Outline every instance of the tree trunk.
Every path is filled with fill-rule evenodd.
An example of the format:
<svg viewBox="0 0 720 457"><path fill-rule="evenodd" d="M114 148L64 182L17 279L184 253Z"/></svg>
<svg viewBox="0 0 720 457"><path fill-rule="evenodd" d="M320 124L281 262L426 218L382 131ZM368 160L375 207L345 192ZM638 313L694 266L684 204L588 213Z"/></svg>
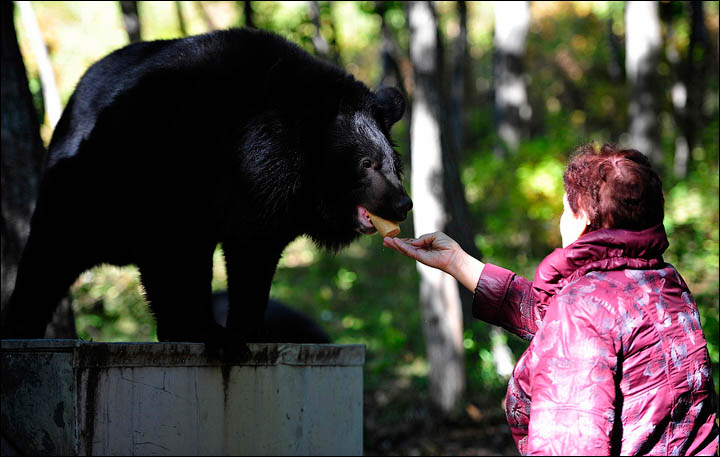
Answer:
<svg viewBox="0 0 720 457"><path fill-rule="evenodd" d="M123 17L123 23L131 43L133 43L141 41L141 27L137 5L137 1L120 1L121 10Z"/></svg>
<svg viewBox="0 0 720 457"><path fill-rule="evenodd" d="M611 81L618 84L625 82L625 67L622 52L622 40L613 30L613 20L611 16L607 21L606 24L607 33L610 56L608 60L608 71Z"/></svg>
<svg viewBox="0 0 720 457"><path fill-rule="evenodd" d="M332 61L332 59L330 47L327 41L323 36L321 32L320 9L318 1L308 1L309 9L309 16L311 21L315 27L315 32L312 38L312 42L317 55L328 61Z"/></svg>
<svg viewBox="0 0 720 457"><path fill-rule="evenodd" d="M493 55L493 72L495 119L499 142L495 147L495 154L501 157L516 151L521 141L529 136L529 125L532 113L527 94L524 58L525 56L527 36L530 24L530 11L529 2L519 1L515 2L495 2L494 46ZM500 328L493 326L490 330L490 338L495 368L500 376L507 377L511 375L514 362L512 353L506 342L507 338Z"/></svg>
<svg viewBox="0 0 720 457"><path fill-rule="evenodd" d="M415 82L412 112L411 141L414 156L411 179L415 208L413 212L416 235L445 229L448 218L444 206L445 194L441 129L443 122L441 91L438 29L434 6L431 2L414 1L407 3L410 28L410 50ZM427 347L427 355L430 366L429 381L430 396L435 405L444 413L452 413L465 393L465 382L462 314L457 282L449 275L418 263L418 270L420 274L420 301L423 329Z"/></svg>
<svg viewBox="0 0 720 457"><path fill-rule="evenodd" d="M178 22L178 28L179 26L181 36L184 37L188 36L186 24L184 16L182 9L182 1L173 1Z"/></svg>
<svg viewBox="0 0 720 457"><path fill-rule="evenodd" d="M72 302L69 296L65 296L61 301L54 313L51 321L46 328L44 337L52 339L77 339L77 333L74 315L72 307Z"/></svg>
<svg viewBox="0 0 720 457"><path fill-rule="evenodd" d="M399 62L400 60L398 46L386 18L387 6L385 1L375 1L375 12L379 17L381 21L381 44L380 48L381 58L381 72L379 86L394 86L399 88L406 100L408 100L408 96Z"/></svg>
<svg viewBox="0 0 720 457"><path fill-rule="evenodd" d="M454 239L473 257L479 258L481 254L477 248L474 239L475 232L461 177L459 164L464 144L464 123L465 77L467 69L468 56L467 35L467 14L465 2L457 2L460 22L460 31L454 43L451 83L449 89L448 103L444 104L446 125L442 130L444 132L443 163L444 204L448 215L445 231ZM472 323L472 304L473 294L460 286L459 290L463 313L463 321L467 327Z"/></svg>
<svg viewBox="0 0 720 457"><path fill-rule="evenodd" d="M448 120L449 136L453 144L452 152L456 154L455 160L460 161L464 144L464 115L465 111L464 106L466 82L466 76L468 68L469 57L467 39L467 6L465 1L456 1L458 13L459 25L459 32L453 43L453 60L448 109Z"/></svg>
<svg viewBox="0 0 720 457"><path fill-rule="evenodd" d="M697 131L702 122L702 110L706 88L706 76L713 59L710 47L710 42L705 24L704 6L702 1L694 1L686 4L689 8L690 22L690 40L685 60L673 62L679 67L677 73L679 77L671 91L676 123L679 129L676 139L676 145L673 164L673 173L676 178L683 179L687 176L691 158L690 154L697 141Z"/></svg>
<svg viewBox="0 0 720 457"><path fill-rule="evenodd" d="M496 145L495 153L499 156L503 156L516 150L522 140L528 136L528 125L532 112L528 101L525 78L524 61L527 34L529 29L530 19L529 2L523 1L515 2L495 2L495 29L494 34L493 77L495 97L495 113L496 123L500 144Z"/></svg>
<svg viewBox="0 0 720 457"><path fill-rule="evenodd" d="M246 0L242 2L243 4L243 12L245 23L245 27L252 28L257 28L254 21L254 15L251 1Z"/></svg>
<svg viewBox="0 0 720 457"><path fill-rule="evenodd" d="M22 20L30 42L32 49L38 64L39 75L41 80L45 111L50 126L54 129L62 113L62 108L53 69L47 49L30 1L18 1L17 4L20 10Z"/></svg>
<svg viewBox="0 0 720 457"><path fill-rule="evenodd" d="M402 52L386 19L387 5L385 1L375 1L375 13L378 14L381 20L381 73L378 87L389 86L397 87L401 92L406 102L406 117L408 125L412 124L411 116L412 110L412 100L410 99L407 82L411 77L410 72L404 72L402 68L408 68L407 55ZM411 150L410 129L406 129L405 141L408 146L407 154L404 159L409 169L412 167L411 157L412 158Z"/></svg>
<svg viewBox="0 0 720 457"><path fill-rule="evenodd" d="M646 154L657 171L661 172L663 165L662 151L660 145L659 104L659 80L657 71L662 43L657 1L628 1L626 5L626 71L628 80L629 100L629 122L630 146Z"/></svg>
<svg viewBox="0 0 720 457"><path fill-rule="evenodd" d="M0 148L0 181L2 208L2 217L0 221L1 295L0 308L3 322L5 315L6 305L14 288L18 264L29 233L31 216L34 209L40 178L44 169L45 151L39 133L39 122L33 106L24 64L17 42L13 20L13 2L2 2L1 9L2 46L1 63L2 69L1 94L2 138ZM46 335L56 337L75 338L74 318L67 298L46 330Z"/></svg>

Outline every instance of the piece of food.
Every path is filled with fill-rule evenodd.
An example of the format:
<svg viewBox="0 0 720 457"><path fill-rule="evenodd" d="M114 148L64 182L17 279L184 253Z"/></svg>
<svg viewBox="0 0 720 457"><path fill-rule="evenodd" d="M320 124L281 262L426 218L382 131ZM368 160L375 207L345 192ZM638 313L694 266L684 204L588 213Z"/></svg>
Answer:
<svg viewBox="0 0 720 457"><path fill-rule="evenodd" d="M398 235L401 231L399 226L396 222L389 221L371 213L368 211L369 216L372 223L381 235L383 237L394 237Z"/></svg>

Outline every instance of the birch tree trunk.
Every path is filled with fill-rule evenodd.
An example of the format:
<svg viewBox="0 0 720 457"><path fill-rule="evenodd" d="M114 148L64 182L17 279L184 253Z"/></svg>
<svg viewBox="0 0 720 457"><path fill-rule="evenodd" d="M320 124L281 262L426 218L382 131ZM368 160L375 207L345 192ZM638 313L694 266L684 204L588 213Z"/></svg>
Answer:
<svg viewBox="0 0 720 457"><path fill-rule="evenodd" d="M415 82L412 112L411 141L413 154L411 180L412 193L415 204L413 213L416 236L444 229L447 221L444 204L443 166L441 128L442 123L440 72L438 54L438 27L433 3L421 1L408 2L408 12L410 28L410 50ZM465 391L464 349L462 342L462 314L457 282L454 278L438 270L417 263L420 276L420 306L428 359L430 365L429 382L430 395L433 402L443 413L451 413L457 406Z"/></svg>
<svg viewBox="0 0 720 457"><path fill-rule="evenodd" d="M630 146L646 154L657 171L662 171L663 159L660 144L659 105L659 80L657 71L662 43L657 1L628 1L626 5L626 67L629 95L629 122Z"/></svg>
<svg viewBox="0 0 720 457"><path fill-rule="evenodd" d="M516 1L508 2L500 1L495 3L495 14L493 68L495 95L495 113L497 129L500 142L496 147L495 153L499 156L514 152L522 139L526 138L528 134L528 126L532 113L528 100L525 80L524 61L527 35L530 23L530 15L529 2L523 1Z"/></svg>
<svg viewBox="0 0 720 457"><path fill-rule="evenodd" d="M18 1L16 3L20 11L20 15L31 45L32 50L38 65L38 70L42 85L43 97L47 120L53 130L62 113L62 108L53 68L51 62L46 45L30 2L28 1Z"/></svg>

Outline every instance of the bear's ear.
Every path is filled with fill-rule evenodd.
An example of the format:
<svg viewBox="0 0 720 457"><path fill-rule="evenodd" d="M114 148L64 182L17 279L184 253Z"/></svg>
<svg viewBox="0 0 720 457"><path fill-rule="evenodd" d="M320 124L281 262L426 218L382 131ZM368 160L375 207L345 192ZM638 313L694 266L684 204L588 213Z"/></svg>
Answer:
<svg viewBox="0 0 720 457"><path fill-rule="evenodd" d="M402 118L405 110L405 101L399 90L393 87L381 87L375 94L376 102L380 112L380 115L385 125L389 129L394 124Z"/></svg>

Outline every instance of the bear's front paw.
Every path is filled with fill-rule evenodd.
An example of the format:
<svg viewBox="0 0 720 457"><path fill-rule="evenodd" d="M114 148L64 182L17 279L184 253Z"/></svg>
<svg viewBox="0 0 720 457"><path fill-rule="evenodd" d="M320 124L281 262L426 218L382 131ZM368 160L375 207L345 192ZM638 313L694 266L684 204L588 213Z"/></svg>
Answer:
<svg viewBox="0 0 720 457"><path fill-rule="evenodd" d="M220 329L208 338L205 342L206 351L209 357L215 359L219 360L225 363L241 363L249 360L251 353L247 344L248 340L236 332L229 331L229 330L220 326Z"/></svg>

